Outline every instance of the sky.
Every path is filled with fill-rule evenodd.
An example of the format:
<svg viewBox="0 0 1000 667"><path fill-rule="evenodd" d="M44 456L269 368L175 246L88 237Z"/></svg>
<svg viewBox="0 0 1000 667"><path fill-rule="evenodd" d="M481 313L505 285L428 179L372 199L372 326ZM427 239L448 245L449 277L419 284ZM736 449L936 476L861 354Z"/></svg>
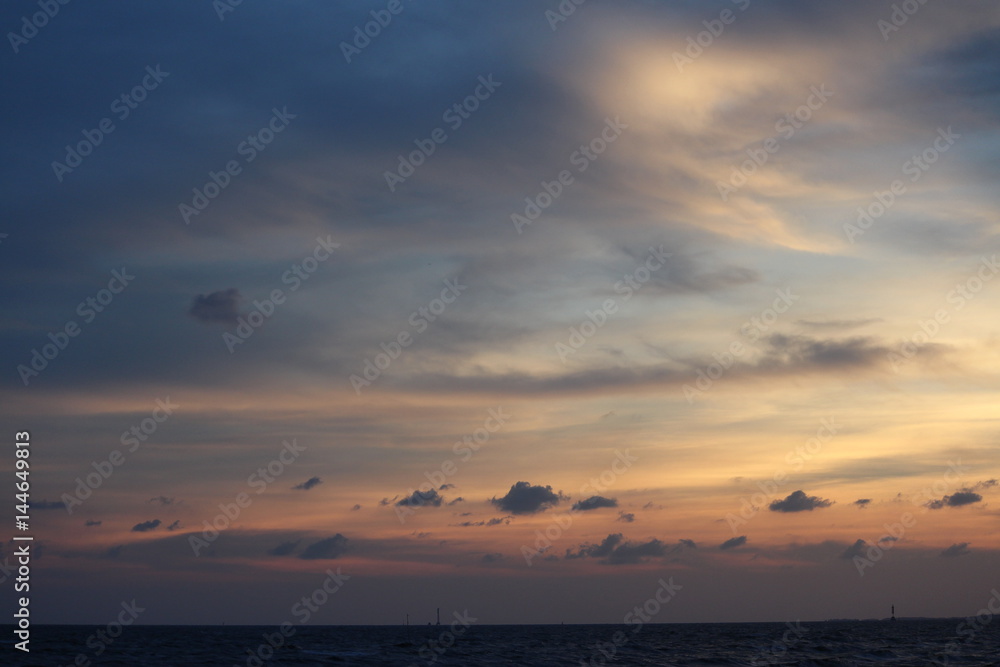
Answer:
<svg viewBox="0 0 1000 667"><path fill-rule="evenodd" d="M999 280L1000 8L991 3L773 0L528 2L202 2L62 5L49 17L33 2L6 3L0 13L6 147L0 168L5 214L0 231L0 416L7 441L30 432L31 605L37 623L107 623L132 599L145 609L141 623L282 623L299 600L335 578L339 587L308 619L316 624L420 623L466 610L481 623L617 623L671 581L676 593L651 619L656 622L767 621L886 617L974 615L1000 584ZM12 587L14 511L7 501L1 577ZM5 485L16 481L13 446L0 462Z"/></svg>

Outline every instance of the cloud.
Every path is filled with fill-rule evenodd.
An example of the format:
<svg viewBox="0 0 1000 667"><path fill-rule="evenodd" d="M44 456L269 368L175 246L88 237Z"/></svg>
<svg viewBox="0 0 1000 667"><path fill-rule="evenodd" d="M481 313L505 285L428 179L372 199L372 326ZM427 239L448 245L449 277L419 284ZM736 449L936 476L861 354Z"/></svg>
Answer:
<svg viewBox="0 0 1000 667"><path fill-rule="evenodd" d="M488 520L472 521L467 521L451 525L458 527L476 527L487 526L487 527L499 525L509 525L511 521L511 516L505 517L496 517Z"/></svg>
<svg viewBox="0 0 1000 667"><path fill-rule="evenodd" d="M973 486L971 490L979 490L991 488L997 486L1000 482L996 479L991 479L985 481L979 482Z"/></svg>
<svg viewBox="0 0 1000 667"><path fill-rule="evenodd" d="M164 506L173 504L176 501L172 498L162 496L159 496L148 499L147 503L164 505Z"/></svg>
<svg viewBox="0 0 1000 667"><path fill-rule="evenodd" d="M180 520L175 520L174 522L170 524L167 528L168 531L174 531L180 528Z"/></svg>
<svg viewBox="0 0 1000 667"><path fill-rule="evenodd" d="M357 511L362 509L362 505L360 504L354 504L356 505L352 506L351 511Z"/></svg>
<svg viewBox="0 0 1000 667"><path fill-rule="evenodd" d="M317 477L312 477L304 482L300 484L291 487L295 490L309 490L322 483L321 478Z"/></svg>
<svg viewBox="0 0 1000 667"><path fill-rule="evenodd" d="M214 323L235 324L239 316L239 304L242 298L239 292L235 287L206 294L196 295L188 311L191 316L204 323Z"/></svg>
<svg viewBox="0 0 1000 667"><path fill-rule="evenodd" d="M855 337L843 339L822 339L799 335L788 335L775 333L766 337L766 342L769 348L758 365L760 367L813 369L843 369L853 367L870 367L884 363L884 357L892 348L876 343L871 337Z"/></svg>
<svg viewBox="0 0 1000 667"><path fill-rule="evenodd" d="M161 521L158 519L154 519L154 520L142 522L137 524L131 528L131 532L146 532L154 530L161 525Z"/></svg>
<svg viewBox="0 0 1000 667"><path fill-rule="evenodd" d="M982 496L968 489L964 489L953 494L945 496L941 499L930 501L926 506L931 509L940 509L946 507L958 507L982 501Z"/></svg>
<svg viewBox="0 0 1000 667"><path fill-rule="evenodd" d="M747 536L739 536L727 540L718 546L720 550L727 550L737 548L742 546L746 544L747 540Z"/></svg>
<svg viewBox="0 0 1000 667"><path fill-rule="evenodd" d="M867 498L862 499L858 499L851 504L858 506L861 510L865 508L871 503L871 499Z"/></svg>
<svg viewBox="0 0 1000 667"><path fill-rule="evenodd" d="M300 559L314 560L315 559L335 559L342 555L347 549L348 539L338 532L335 536L318 541L306 547L299 556Z"/></svg>
<svg viewBox="0 0 1000 667"><path fill-rule="evenodd" d="M65 503L61 501L48 501L43 499L43 500L30 502L30 508L36 510L45 510L66 509Z"/></svg>
<svg viewBox="0 0 1000 667"><path fill-rule="evenodd" d="M567 548L566 559L587 558L600 558L602 563L614 565L641 563L650 558L662 557L668 554L668 546L658 539L652 538L645 542L634 543L628 540L620 533L610 534L599 544L583 544L578 546L575 552Z"/></svg>
<svg viewBox="0 0 1000 667"><path fill-rule="evenodd" d="M557 504L560 500L560 495L553 492L551 486L532 486L528 482L520 481L513 485L505 496L499 499L495 497L489 501L500 509L515 514L529 514L544 511Z"/></svg>
<svg viewBox="0 0 1000 667"><path fill-rule="evenodd" d="M442 491L447 490L455 488L455 484L446 483L439 486L437 490Z"/></svg>
<svg viewBox="0 0 1000 667"><path fill-rule="evenodd" d="M98 520L87 520L84 525L87 527L94 527L102 525L102 521Z"/></svg>
<svg viewBox="0 0 1000 667"><path fill-rule="evenodd" d="M300 542L302 540L296 540L294 541L289 541L283 542L266 552L270 555L279 556L284 556L291 555Z"/></svg>
<svg viewBox="0 0 1000 667"><path fill-rule="evenodd" d="M490 563L500 561L505 557L501 553L495 552L493 553L487 553L482 556L481 561L485 563Z"/></svg>
<svg viewBox="0 0 1000 667"><path fill-rule="evenodd" d="M816 496L808 496L801 490L796 490L784 499L772 501L769 506L770 511L779 512L790 512L811 511L817 508L824 508L833 504L832 501L822 499Z"/></svg>
<svg viewBox="0 0 1000 667"><path fill-rule="evenodd" d="M972 552L968 549L969 543L967 542L960 543L956 543L945 549L940 554L941 557L957 557L967 555Z"/></svg>
<svg viewBox="0 0 1000 667"><path fill-rule="evenodd" d="M861 556L867 551L868 545L866 541L862 539L858 539L856 542L848 547L841 553L840 558L845 559L850 559Z"/></svg>
<svg viewBox="0 0 1000 667"><path fill-rule="evenodd" d="M633 513L619 512L619 515L616 521L628 523L631 523L635 521L635 514Z"/></svg>
<svg viewBox="0 0 1000 667"><path fill-rule="evenodd" d="M572 506L572 510L579 511L588 511L603 508L614 508L618 506L618 499L611 498L607 498L600 496L592 496L588 498L577 502Z"/></svg>
<svg viewBox="0 0 1000 667"><path fill-rule="evenodd" d="M695 541L688 539L681 538L677 541L679 542L678 547L675 548L675 552L679 548L684 548L684 547L692 549L696 549L697 545Z"/></svg>
<svg viewBox="0 0 1000 667"><path fill-rule="evenodd" d="M402 498L396 504L397 507L415 507L432 506L437 507L441 506L443 499L438 493L436 489L432 489L424 492L417 490L410 495Z"/></svg>

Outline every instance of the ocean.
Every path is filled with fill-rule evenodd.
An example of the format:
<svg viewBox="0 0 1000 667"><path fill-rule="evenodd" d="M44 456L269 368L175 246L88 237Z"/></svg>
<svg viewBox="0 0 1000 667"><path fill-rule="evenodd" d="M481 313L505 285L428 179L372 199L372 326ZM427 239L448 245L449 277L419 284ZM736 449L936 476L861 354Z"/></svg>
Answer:
<svg viewBox="0 0 1000 667"><path fill-rule="evenodd" d="M445 667L453 665L594 666L606 665L719 666L760 665L847 666L1000 665L1000 623L978 623L973 619L902 619L893 623L882 621L845 621L772 623L590 625L322 626L293 627L287 638L274 626L128 626L115 638L99 633L108 629L88 626L34 626L32 630L29 655L15 649L11 625L0 642L0 666L88 667L92 665L196 667L200 666L257 667L356 665Z"/></svg>

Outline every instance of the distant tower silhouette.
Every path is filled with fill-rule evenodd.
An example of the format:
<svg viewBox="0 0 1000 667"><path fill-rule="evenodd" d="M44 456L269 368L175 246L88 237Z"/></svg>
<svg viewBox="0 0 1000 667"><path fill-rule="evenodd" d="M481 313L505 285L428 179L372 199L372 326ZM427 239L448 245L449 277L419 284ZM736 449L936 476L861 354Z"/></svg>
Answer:
<svg viewBox="0 0 1000 667"><path fill-rule="evenodd" d="M892 605L891 608L891 616L890 620L892 621L896 621L897 620L894 614L894 605Z"/></svg>
<svg viewBox="0 0 1000 667"><path fill-rule="evenodd" d="M437 623L435 623L439 626L441 624L440 619L440 608L437 608Z"/></svg>

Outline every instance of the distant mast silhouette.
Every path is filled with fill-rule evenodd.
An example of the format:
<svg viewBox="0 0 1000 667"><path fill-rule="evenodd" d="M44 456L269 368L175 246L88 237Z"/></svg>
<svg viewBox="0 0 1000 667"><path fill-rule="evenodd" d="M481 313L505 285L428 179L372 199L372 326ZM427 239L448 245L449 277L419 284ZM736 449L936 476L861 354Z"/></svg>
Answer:
<svg viewBox="0 0 1000 667"><path fill-rule="evenodd" d="M894 605L892 605L891 608L891 616L890 621L894 622L897 620L894 614Z"/></svg>
<svg viewBox="0 0 1000 667"><path fill-rule="evenodd" d="M436 625L440 626L441 625L440 618L440 608L437 608L437 620Z"/></svg>

